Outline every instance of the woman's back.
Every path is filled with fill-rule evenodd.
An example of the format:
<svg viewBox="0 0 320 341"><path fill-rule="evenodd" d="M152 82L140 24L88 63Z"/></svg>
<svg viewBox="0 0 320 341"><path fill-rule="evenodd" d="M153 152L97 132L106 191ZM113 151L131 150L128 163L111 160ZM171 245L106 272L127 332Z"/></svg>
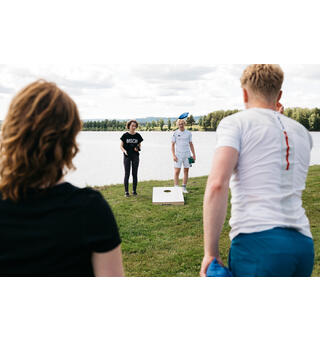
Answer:
<svg viewBox="0 0 320 341"><path fill-rule="evenodd" d="M29 191L25 199L16 203L10 200L0 200L0 275L5 276L86 276L93 276L92 256L93 252L107 252L120 245L120 239L116 223L111 210L109 206L100 193L90 188L81 189L68 183L62 183L48 189L39 191Z"/></svg>
<svg viewBox="0 0 320 341"><path fill-rule="evenodd" d="M1 127L0 152L0 276L18 275L39 276L122 276L123 272L119 233L112 211L100 193L89 188L81 189L63 181L63 177L70 169L74 169L73 160L79 149L75 138L81 129L81 122L77 106L73 100L53 83L40 80L30 84L21 90L12 100L6 117Z"/></svg>
<svg viewBox="0 0 320 341"><path fill-rule="evenodd" d="M0 275L5 276L15 275L20 276L94 276L91 258L93 252L106 252L112 250L120 244L120 239L116 223L109 206L100 193L90 188L81 189L68 183L63 183L44 191L38 192L29 192L26 199L17 203L10 200L0 200Z"/></svg>

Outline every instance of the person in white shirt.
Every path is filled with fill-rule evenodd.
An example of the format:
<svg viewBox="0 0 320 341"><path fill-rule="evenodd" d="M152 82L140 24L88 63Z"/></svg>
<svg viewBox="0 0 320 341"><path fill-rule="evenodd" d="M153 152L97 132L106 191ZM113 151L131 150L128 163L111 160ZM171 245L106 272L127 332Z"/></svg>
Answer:
<svg viewBox="0 0 320 341"><path fill-rule="evenodd" d="M310 276L313 268L314 256L313 242L308 219L302 206L302 193L304 189L310 160L310 152L312 148L312 139L310 134L301 124L282 114L283 108L279 102L282 94L283 72L277 64L252 64L245 69L241 78L241 82L246 110L224 118L220 123L217 130L217 142L215 154L204 197L204 256L200 272L200 276L205 276L208 267L214 258L223 266L219 253L219 243L220 233L226 217L229 183L232 197L231 201L230 238L232 242L229 255L229 266L234 276Z"/></svg>
<svg viewBox="0 0 320 341"><path fill-rule="evenodd" d="M174 185L179 187L179 179L180 171L183 164L184 170L183 184L182 188L184 193L188 193L186 188L188 180L189 171L190 165L189 161L189 157L191 157L191 153L192 151L192 156L194 160L196 160L195 149L192 140L192 136L191 132L184 128L186 123L184 119L178 119L176 123L178 128L174 133L172 137L172 149L171 147L173 157L174 165Z"/></svg>

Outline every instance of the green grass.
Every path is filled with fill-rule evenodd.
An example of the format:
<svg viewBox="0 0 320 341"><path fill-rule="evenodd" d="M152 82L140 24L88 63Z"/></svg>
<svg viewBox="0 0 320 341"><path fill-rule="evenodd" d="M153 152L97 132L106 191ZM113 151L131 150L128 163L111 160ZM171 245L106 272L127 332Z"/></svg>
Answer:
<svg viewBox="0 0 320 341"><path fill-rule="evenodd" d="M172 186L172 181L154 181L140 182L138 186L139 197L124 198L123 185L116 185L101 187L99 189L108 201L112 208L119 226L122 239L122 246L125 270L126 276L198 276L203 253L202 208L203 198L207 177L190 178L188 186L189 193L185 198L185 206L160 206L152 204L152 187L157 186ZM320 276L320 166L311 166L309 172L306 189L303 195L304 207L308 215L315 244L315 263L313 276ZM230 204L227 217L223 230L220 242L220 248L222 259L226 264L230 243L228 234L230 229L228 223L230 216Z"/></svg>

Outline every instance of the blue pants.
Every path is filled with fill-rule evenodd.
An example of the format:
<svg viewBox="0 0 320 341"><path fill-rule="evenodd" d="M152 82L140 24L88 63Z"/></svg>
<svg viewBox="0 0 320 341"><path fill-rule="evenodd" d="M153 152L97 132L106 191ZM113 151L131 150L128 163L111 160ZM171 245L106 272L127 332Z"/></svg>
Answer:
<svg viewBox="0 0 320 341"><path fill-rule="evenodd" d="M314 248L312 239L305 236L293 229L275 227L277 228L261 232L244 234L240 234L232 240L229 256L229 267L232 272L233 276L246 277L306 277L311 276L314 262Z"/></svg>

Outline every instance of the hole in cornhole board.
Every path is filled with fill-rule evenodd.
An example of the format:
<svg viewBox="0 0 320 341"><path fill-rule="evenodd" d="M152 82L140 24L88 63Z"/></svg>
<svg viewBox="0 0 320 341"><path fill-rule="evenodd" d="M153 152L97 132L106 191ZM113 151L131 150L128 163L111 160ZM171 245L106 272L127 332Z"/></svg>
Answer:
<svg viewBox="0 0 320 341"><path fill-rule="evenodd" d="M153 204L162 205L184 205L184 198L183 194L182 189L181 187L154 187L153 189L153 193L152 200Z"/></svg>

